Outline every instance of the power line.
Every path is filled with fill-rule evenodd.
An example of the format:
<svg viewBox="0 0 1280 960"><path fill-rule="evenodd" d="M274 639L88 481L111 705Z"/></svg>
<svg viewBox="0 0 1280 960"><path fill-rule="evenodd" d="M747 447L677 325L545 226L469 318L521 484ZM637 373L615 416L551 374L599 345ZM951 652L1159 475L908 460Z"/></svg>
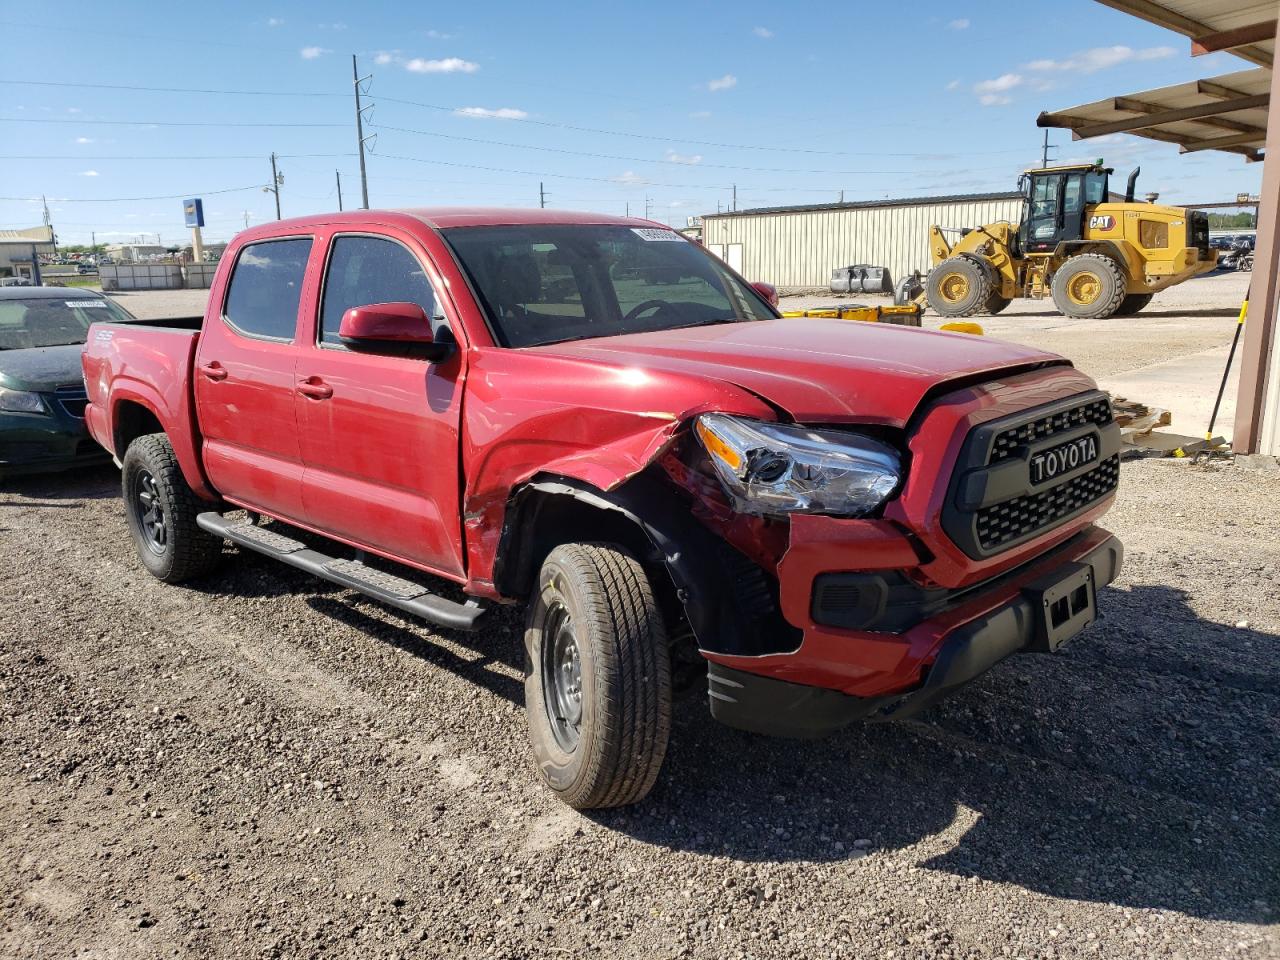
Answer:
<svg viewBox="0 0 1280 960"><path fill-rule="evenodd" d="M679 160L642 158L630 156L598 153L501 141L384 125L379 124L378 128L382 130L517 149L523 149L600 159L639 163L649 163L689 167L695 166L708 169L742 170L751 172L853 176L878 175L900 176L903 170L844 170L769 168L699 162L695 164ZM934 171L918 170L913 173L940 173L945 171Z"/></svg>
<svg viewBox="0 0 1280 960"><path fill-rule="evenodd" d="M261 160L261 155L147 155L143 156L109 155L8 155L0 156L0 160L59 160L82 161L90 160L101 161L121 160L134 162L141 161L192 161ZM318 158L339 158L355 156L353 153L320 153L316 154L277 154L278 158L285 159Z"/></svg>
<svg viewBox="0 0 1280 960"><path fill-rule="evenodd" d="M243 121L134 121L82 119L34 118L0 117L0 122L48 124L105 125L159 127L214 127L325 128L344 127L346 124L332 123L267 122Z"/></svg>
<svg viewBox="0 0 1280 960"><path fill-rule="evenodd" d="M260 183L245 187L231 188L203 191L190 191L173 195L138 197L112 198L77 198L57 197L53 198L55 203L95 203L118 202L133 202L155 200L186 199L195 196L207 196L262 189ZM0 197L0 201L29 202L41 201L42 197Z"/></svg>
<svg viewBox="0 0 1280 960"><path fill-rule="evenodd" d="M308 92L212 89L203 88L161 87L98 83L0 79L0 84L68 88L98 89L143 92L151 92L253 96L316 97L341 97L346 95L332 92Z"/></svg>

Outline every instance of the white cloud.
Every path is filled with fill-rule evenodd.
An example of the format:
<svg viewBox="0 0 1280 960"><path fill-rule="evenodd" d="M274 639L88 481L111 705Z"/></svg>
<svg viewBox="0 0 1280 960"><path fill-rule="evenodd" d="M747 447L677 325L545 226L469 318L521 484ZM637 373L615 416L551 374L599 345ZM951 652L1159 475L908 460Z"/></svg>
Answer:
<svg viewBox="0 0 1280 960"><path fill-rule="evenodd" d="M950 21L948 25L949 30L961 31L969 28L970 24L970 20L965 18L958 18Z"/></svg>
<svg viewBox="0 0 1280 960"><path fill-rule="evenodd" d="M978 97L980 104L984 106L992 106L1007 105L1012 101L1007 93L1023 84L1024 80L1023 75L1012 73L1007 73L993 79L981 81L974 84L973 91Z"/></svg>
<svg viewBox="0 0 1280 960"><path fill-rule="evenodd" d="M378 65L385 65L391 63L396 59L396 55L390 52L384 51L378 51L374 57L374 63Z"/></svg>
<svg viewBox="0 0 1280 960"><path fill-rule="evenodd" d="M270 27L277 27L282 25L286 22L283 18L277 17L269 17L266 24Z"/></svg>
<svg viewBox="0 0 1280 960"><path fill-rule="evenodd" d="M442 32L434 29L428 29L425 34L429 39L446 40L453 39L455 35L454 34Z"/></svg>
<svg viewBox="0 0 1280 960"><path fill-rule="evenodd" d="M705 119L711 117L712 115L711 111L707 110L698 110L700 111L695 111L689 114L690 118L697 119Z"/></svg>
<svg viewBox="0 0 1280 960"><path fill-rule="evenodd" d="M770 39L774 37L774 31L764 26L755 26L752 31L754 35L762 39Z"/></svg>
<svg viewBox="0 0 1280 960"><path fill-rule="evenodd" d="M647 184L648 182L645 178L637 174L634 171L628 170L622 174L613 178L614 182L626 185Z"/></svg>
<svg viewBox="0 0 1280 960"><path fill-rule="evenodd" d="M80 173L80 176L91 177L96 177L100 174L95 170L87 170Z"/></svg>
<svg viewBox="0 0 1280 960"><path fill-rule="evenodd" d="M479 64L455 57L441 59L433 59L413 58L405 63L406 69L412 72L423 73L451 73L455 72L468 73L475 73L479 68Z"/></svg>
<svg viewBox="0 0 1280 960"><path fill-rule="evenodd" d="M82 112L82 109L77 107L69 107L66 112L72 114L78 114Z"/></svg>
<svg viewBox="0 0 1280 960"><path fill-rule="evenodd" d="M317 24L319 29L324 30L342 31L347 29L347 24L343 22L333 22L331 23L321 23Z"/></svg>
<svg viewBox="0 0 1280 960"><path fill-rule="evenodd" d="M527 112L519 109L506 107L493 109L481 107L463 107L454 111L455 115L467 117L490 119L521 120L527 118Z"/></svg>
<svg viewBox="0 0 1280 960"><path fill-rule="evenodd" d="M1062 60L1038 59L1027 64L1025 69L1043 72L1068 72L1090 74L1129 62L1141 62L1169 58L1177 52L1173 47L1165 46L1136 49L1122 45L1092 48L1072 55Z"/></svg>
<svg viewBox="0 0 1280 960"><path fill-rule="evenodd" d="M333 51L317 46L309 46L301 49L300 54L303 59L315 59Z"/></svg>
<svg viewBox="0 0 1280 960"><path fill-rule="evenodd" d="M666 160L670 162L691 165L699 164L703 159L701 155L682 155L672 150L668 149L665 156Z"/></svg>
<svg viewBox="0 0 1280 960"><path fill-rule="evenodd" d="M961 82L959 79L956 79L951 81L945 86L948 91L957 89L960 86Z"/></svg>
<svg viewBox="0 0 1280 960"><path fill-rule="evenodd" d="M76 137L74 142L77 144L90 144L94 142L93 138L83 137L85 136Z"/></svg>
<svg viewBox="0 0 1280 960"><path fill-rule="evenodd" d="M707 83L707 87L709 91L714 92L730 89L737 85L737 77L731 74L727 74L723 76L712 80Z"/></svg>

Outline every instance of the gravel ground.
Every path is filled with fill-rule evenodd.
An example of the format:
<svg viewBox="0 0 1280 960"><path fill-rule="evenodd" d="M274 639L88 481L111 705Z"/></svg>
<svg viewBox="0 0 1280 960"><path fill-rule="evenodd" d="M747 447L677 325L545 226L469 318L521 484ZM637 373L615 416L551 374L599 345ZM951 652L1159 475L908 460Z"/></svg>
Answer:
<svg viewBox="0 0 1280 960"><path fill-rule="evenodd" d="M1018 656L912 723L858 726L819 743L773 742L717 726L698 697L679 705L669 760L650 799L631 809L582 815L561 806L539 785L525 745L518 610L505 611L477 636L435 631L345 591L230 546L221 572L183 588L147 577L130 547L113 469L9 482L0 493L0 544L7 574L0 607L0 957L616 956L621 957L1102 957L1280 957L1280 478L1227 465L1141 460L1124 465L1121 497L1107 520L1129 549L1123 577L1099 599L1103 620L1055 656Z"/></svg>

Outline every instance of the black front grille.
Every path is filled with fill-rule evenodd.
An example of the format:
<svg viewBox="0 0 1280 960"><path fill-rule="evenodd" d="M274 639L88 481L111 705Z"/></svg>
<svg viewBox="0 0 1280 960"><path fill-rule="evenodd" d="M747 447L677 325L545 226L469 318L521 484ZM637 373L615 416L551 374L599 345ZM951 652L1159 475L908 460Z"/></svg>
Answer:
<svg viewBox="0 0 1280 960"><path fill-rule="evenodd" d="M58 387L55 391L55 397L65 412L76 418L83 419L85 414L85 409L88 403L86 390L82 384L71 384Z"/></svg>
<svg viewBox="0 0 1280 960"><path fill-rule="evenodd" d="M1035 419L1027 423L1001 431L995 438L988 463L994 463L1011 458L1017 454L1018 448L1043 440L1087 423L1105 426L1114 420L1109 400L1104 396L1090 402Z"/></svg>
<svg viewBox="0 0 1280 960"><path fill-rule="evenodd" d="M1012 542L1026 538L1089 506L1115 489L1119 479L1119 455L1112 455L1093 469L1058 486L1041 492L1018 497L978 510L976 524L979 545L985 550L992 551Z"/></svg>
<svg viewBox="0 0 1280 960"><path fill-rule="evenodd" d="M1109 398L1098 390L976 426L968 435L957 462L948 498L942 514L942 524L949 537L970 557L981 559L1022 543L1063 524L1111 494L1119 484L1119 427L1115 424ZM1085 463L1046 483L1032 484L1030 460L1059 445L1090 437L1096 441L1097 461Z"/></svg>

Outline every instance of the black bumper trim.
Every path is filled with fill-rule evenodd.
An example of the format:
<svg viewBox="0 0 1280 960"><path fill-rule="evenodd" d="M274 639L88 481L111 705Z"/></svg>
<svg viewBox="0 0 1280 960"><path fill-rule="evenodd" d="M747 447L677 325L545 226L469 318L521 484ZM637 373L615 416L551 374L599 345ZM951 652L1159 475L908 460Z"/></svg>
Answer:
<svg viewBox="0 0 1280 960"><path fill-rule="evenodd" d="M736 670L713 662L708 665L709 699L713 718L732 727L779 737L808 738L824 735L860 719L895 720L913 717L980 676L1011 654L1042 649L1037 633L1037 615L1026 593L950 634L918 689L881 698L857 698L832 689L808 686ZM1096 589L1115 581L1123 560L1123 545L1111 536L1078 562L1091 568Z"/></svg>

